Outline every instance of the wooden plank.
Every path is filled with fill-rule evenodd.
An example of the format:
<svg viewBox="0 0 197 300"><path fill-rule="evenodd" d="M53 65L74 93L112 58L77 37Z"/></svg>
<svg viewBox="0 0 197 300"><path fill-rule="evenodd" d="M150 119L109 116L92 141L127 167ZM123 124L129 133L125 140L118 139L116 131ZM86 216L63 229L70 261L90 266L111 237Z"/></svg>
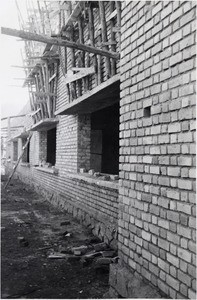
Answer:
<svg viewBox="0 0 197 300"><path fill-rule="evenodd" d="M91 74L94 74L95 72L94 67L88 67L90 68L86 68L86 70L82 71L72 75L68 75L65 82L67 83L67 84L82 78Z"/></svg>
<svg viewBox="0 0 197 300"><path fill-rule="evenodd" d="M57 45L65 47L68 47L72 49L76 49L102 55L110 58L119 59L120 57L119 53L113 53L109 51L90 46L83 44L77 43L72 41L68 41L58 38L51 38L51 37L30 32L25 32L25 31L1 27L1 33L4 34L8 35L22 38L26 40L36 41L39 42L53 45ZM98 2L101 3L102 1Z"/></svg>

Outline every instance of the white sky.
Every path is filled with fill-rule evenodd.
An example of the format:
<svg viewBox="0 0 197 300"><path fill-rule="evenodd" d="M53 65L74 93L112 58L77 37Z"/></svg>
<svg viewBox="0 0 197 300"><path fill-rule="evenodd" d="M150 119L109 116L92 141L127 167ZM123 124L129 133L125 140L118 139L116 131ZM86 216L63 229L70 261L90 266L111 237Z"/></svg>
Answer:
<svg viewBox="0 0 197 300"><path fill-rule="evenodd" d="M17 41L18 38L8 36L0 34L0 91L1 113L1 117L18 114L23 107L28 101L28 92L26 88L22 88L23 80L17 80L13 78L25 78L25 74L23 69L10 67L14 65L22 66L22 60L20 51L24 46L24 42L20 41ZM17 10L15 3L15 0L0 0L0 27L7 27L15 29L19 29ZM22 14L23 14L25 18L25 0L18 0ZM16 85L21 87L15 87Z"/></svg>

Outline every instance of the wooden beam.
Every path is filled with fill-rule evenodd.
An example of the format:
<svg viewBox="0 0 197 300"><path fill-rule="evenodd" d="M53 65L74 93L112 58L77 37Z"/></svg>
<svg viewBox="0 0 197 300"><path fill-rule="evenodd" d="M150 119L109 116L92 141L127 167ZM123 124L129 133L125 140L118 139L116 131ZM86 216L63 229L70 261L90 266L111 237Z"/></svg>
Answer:
<svg viewBox="0 0 197 300"><path fill-rule="evenodd" d="M106 46L116 45L118 43L116 41L113 41L109 42L102 42L99 46L99 47Z"/></svg>
<svg viewBox="0 0 197 300"><path fill-rule="evenodd" d="M11 67L18 68L28 69L32 69L36 66L21 66L11 65Z"/></svg>
<svg viewBox="0 0 197 300"><path fill-rule="evenodd" d="M26 40L30 40L48 44L55 45L72 48L72 49L76 49L102 55L110 58L119 59L120 57L119 53L115 53L105 50L100 49L95 47L89 46L71 41L67 41L59 38L51 38L51 37L30 32L26 32L21 30L17 30L9 28L1 27L1 33L4 34L8 35L22 38Z"/></svg>
<svg viewBox="0 0 197 300"><path fill-rule="evenodd" d="M27 61L28 60L33 59L59 59L59 56L57 55L53 56L32 56L28 57Z"/></svg>
<svg viewBox="0 0 197 300"><path fill-rule="evenodd" d="M86 68L86 70L79 72L73 75L68 75L68 78L66 78L66 84L67 84L82 78L91 74L94 74L95 72L94 67L88 67L90 68Z"/></svg>
<svg viewBox="0 0 197 300"><path fill-rule="evenodd" d="M71 70L75 72L82 71L89 71L90 69L91 68L83 67L72 67Z"/></svg>
<svg viewBox="0 0 197 300"><path fill-rule="evenodd" d="M38 109L35 111L28 113L27 115L32 117L33 116L38 113L41 109L40 107L39 109Z"/></svg>
<svg viewBox="0 0 197 300"><path fill-rule="evenodd" d="M1 122L3 120L9 119L8 118L12 119L10 118L24 117L26 116L26 114L22 114L20 115L9 116L7 117L1 118Z"/></svg>

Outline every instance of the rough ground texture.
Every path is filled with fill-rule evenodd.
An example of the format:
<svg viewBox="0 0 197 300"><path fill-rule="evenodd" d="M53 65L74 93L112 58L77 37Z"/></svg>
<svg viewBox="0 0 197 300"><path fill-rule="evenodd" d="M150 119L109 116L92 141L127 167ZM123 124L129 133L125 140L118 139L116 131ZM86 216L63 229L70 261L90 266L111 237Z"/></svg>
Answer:
<svg viewBox="0 0 197 300"><path fill-rule="evenodd" d="M93 237L90 231L81 225L68 214L59 210L51 205L27 186L17 180L12 180L11 184L6 191L2 188L2 197L1 209L2 213L1 226L2 251L1 278L2 283L1 290L1 298L47 298L54 299L61 298L65 299L72 298L102 298L109 288L108 283L108 271L95 268L95 262L85 266L77 259L51 259L47 257L52 253L64 250L69 253L70 248L83 245L90 245ZM71 224L62 226L60 224L66 220L70 220ZM65 231L71 233L72 237L65 237ZM25 242L20 241L20 236L24 238ZM1 187L5 184L4 178ZM68 257L73 256L68 253Z"/></svg>

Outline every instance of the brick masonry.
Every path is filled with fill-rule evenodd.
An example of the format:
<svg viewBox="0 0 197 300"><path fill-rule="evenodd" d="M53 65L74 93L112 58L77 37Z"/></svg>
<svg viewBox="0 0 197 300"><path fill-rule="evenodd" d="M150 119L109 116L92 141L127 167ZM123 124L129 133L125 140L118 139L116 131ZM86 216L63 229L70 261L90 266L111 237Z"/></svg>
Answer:
<svg viewBox="0 0 197 300"><path fill-rule="evenodd" d="M119 268L127 267L130 271L144 278L172 298L195 298L195 287L196 277L194 273L196 249L190 245L195 245L195 151L195 94L195 21L195 2L163 1L155 2L151 1L129 2L122 2L121 55L120 70L121 74L120 129L120 179L119 198L120 206L119 213L118 244L120 260ZM130 292L129 286L123 287L119 284L114 287L120 296L128 296ZM127 275L122 276L122 284L126 281ZM150 116L145 115L146 108L150 110ZM130 154L125 150L130 147ZM111 272L112 278L115 272Z"/></svg>

